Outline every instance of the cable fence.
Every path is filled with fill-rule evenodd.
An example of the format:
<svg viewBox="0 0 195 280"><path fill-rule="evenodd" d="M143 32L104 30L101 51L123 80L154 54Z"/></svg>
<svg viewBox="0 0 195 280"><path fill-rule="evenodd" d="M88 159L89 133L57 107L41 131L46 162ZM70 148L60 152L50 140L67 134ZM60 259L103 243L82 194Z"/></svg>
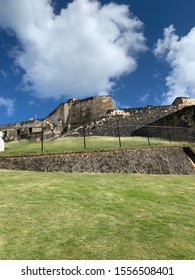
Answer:
<svg viewBox="0 0 195 280"><path fill-rule="evenodd" d="M154 145L161 144L167 142L174 144L174 143L181 142L191 143L195 142L195 128L193 127L190 128L186 127L159 126L143 125L127 125L121 124L118 122L114 125L104 125L97 127L82 126L82 129L76 129L78 136L84 136L84 146L86 149L88 140L90 136L111 137L118 138L118 147L128 146L127 145L129 139L129 144L140 145ZM75 136L77 135L75 132ZM101 147L101 141L100 144Z"/></svg>
<svg viewBox="0 0 195 280"><path fill-rule="evenodd" d="M40 127L39 131L37 126L36 128L36 132L33 132L33 129L27 132L16 135L12 140L21 139L25 139L35 143L36 142L39 151L52 151L56 152L67 151L78 151L84 149L93 149L95 150L121 148L127 148L140 146L171 145L181 145L189 143L195 143L195 127L180 127L166 126L144 125L134 125L124 124L117 121L113 124L103 123L93 123L89 125L77 126L72 125L65 128L60 132L53 129L52 130L48 127ZM28 148L25 143L23 149L25 152L25 144L28 152ZM6 134L9 134L8 130Z"/></svg>

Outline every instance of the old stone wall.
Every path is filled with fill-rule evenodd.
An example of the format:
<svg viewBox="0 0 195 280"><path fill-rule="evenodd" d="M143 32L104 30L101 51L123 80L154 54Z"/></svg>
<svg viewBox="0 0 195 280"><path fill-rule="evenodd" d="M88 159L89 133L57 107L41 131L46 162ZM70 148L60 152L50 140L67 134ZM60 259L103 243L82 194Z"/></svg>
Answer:
<svg viewBox="0 0 195 280"><path fill-rule="evenodd" d="M188 106L195 105L195 98L181 97L177 97L172 104L172 105L177 106Z"/></svg>
<svg viewBox="0 0 195 280"><path fill-rule="evenodd" d="M88 98L81 100L75 100L75 101L71 103L71 107L68 118L67 122L71 125L79 125L88 123L106 115L108 110L111 110L115 108L111 96L97 96L95 97Z"/></svg>
<svg viewBox="0 0 195 280"><path fill-rule="evenodd" d="M164 147L160 148L140 148L134 149L98 152L70 153L50 155L22 156L14 157L8 156L0 157L0 168L20 170L43 171L66 172L90 172L113 173L129 173L152 174L195 174L195 168L193 164L181 147Z"/></svg>
<svg viewBox="0 0 195 280"><path fill-rule="evenodd" d="M118 132L117 127L119 128L121 136L130 136L141 127L153 123L161 118L168 116L168 115L178 111L178 107L170 105L171 106L148 106L141 108L137 108L117 110L108 111L108 115L92 123L86 127L86 133L89 135L117 136ZM80 129L78 133L82 134L84 130Z"/></svg>
<svg viewBox="0 0 195 280"><path fill-rule="evenodd" d="M4 136L3 136L5 140L14 140L24 138L29 138L33 135L37 135L37 134L41 133L42 125L42 120L29 120L29 121L13 123L13 124L2 125L0 126L0 130L2 131Z"/></svg>
<svg viewBox="0 0 195 280"><path fill-rule="evenodd" d="M117 110L110 111L111 116L113 116L117 121L118 116L119 120L125 124L138 125L148 124L166 116L178 110L177 106L168 105L170 106L147 106L138 108L134 108Z"/></svg>
<svg viewBox="0 0 195 280"><path fill-rule="evenodd" d="M77 127L83 123L87 123L106 115L108 110L115 109L114 104L111 96L97 96L93 97L80 100L75 99L71 99L65 103L61 103L56 109L49 114L46 118L26 121L3 125L0 125L0 129L4 134L5 141L20 139L22 138L33 139L39 138L42 130L42 125L44 129L44 137L46 138L59 136L69 130L73 127Z"/></svg>
<svg viewBox="0 0 195 280"><path fill-rule="evenodd" d="M160 118L154 122L150 123L153 125L169 126L184 127L195 127L195 105L191 106L188 106L181 109L169 115L165 118L165 117L160 119Z"/></svg>
<svg viewBox="0 0 195 280"><path fill-rule="evenodd" d="M71 99L65 103L60 104L56 109L47 116L48 119L54 123L58 124L60 120L64 125L77 125L77 126L81 124L90 122L107 114L107 111L115 108L111 96L94 96L96 97L92 97L80 100L75 99Z"/></svg>
<svg viewBox="0 0 195 280"><path fill-rule="evenodd" d="M82 135L84 132L81 126L85 125L86 127L85 134L90 135L117 136L120 129L120 136L147 136L146 133L151 137L170 138L170 133L167 129L162 129L158 127L173 127L171 133L176 136L171 138L174 140L188 140L187 137L193 140L195 136L194 129L188 130L184 128L195 128L195 105L188 105L195 103L194 99L186 98L177 98L173 103L173 105L165 106L147 106L140 108L135 108L115 110L114 103L111 96L97 96L79 100L73 99L61 104L45 118L41 120L33 120L0 126L0 130L4 132L4 140L11 140L23 138L34 139L39 138L42 130L41 126L44 125L44 138L57 137L63 135L77 135ZM184 127L179 133L180 137L177 137L179 130L174 127ZM146 130L146 126L152 126Z"/></svg>
<svg viewBox="0 0 195 280"><path fill-rule="evenodd" d="M48 118L53 124L57 125L59 121L65 122L64 111L64 103L61 103L58 107L47 116L47 120ZM67 108L66 110L68 111Z"/></svg>
<svg viewBox="0 0 195 280"><path fill-rule="evenodd" d="M147 136L152 137L165 138L170 140L183 141L194 142L195 140L195 106L193 105L194 106L189 106L182 108L176 112L173 113L165 117L155 121L155 122L150 123L150 126L140 128L136 130L131 134L139 136L149 135Z"/></svg>
<svg viewBox="0 0 195 280"><path fill-rule="evenodd" d="M195 106L179 107L170 105L172 106L168 106L154 107L148 106L143 108L127 109L110 111L108 115L86 126L86 130L85 131L86 135L113 136L118 136L118 132L122 136L145 136L162 138L170 140L195 142ZM76 130L77 133L83 135L83 129L81 128Z"/></svg>

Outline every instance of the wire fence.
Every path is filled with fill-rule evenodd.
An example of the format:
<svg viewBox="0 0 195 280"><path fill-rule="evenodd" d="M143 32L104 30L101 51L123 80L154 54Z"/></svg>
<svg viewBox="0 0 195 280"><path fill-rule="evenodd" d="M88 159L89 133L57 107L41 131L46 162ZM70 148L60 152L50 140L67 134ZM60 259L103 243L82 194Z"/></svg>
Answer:
<svg viewBox="0 0 195 280"><path fill-rule="evenodd" d="M82 140L83 146L80 140L80 147L85 149L89 148L96 148L100 149L107 148L119 147L119 148L135 146L150 146L155 145L168 144L173 145L179 142L186 143L195 143L195 127L184 127L162 126L142 125L138 125L120 124L118 121L114 124L100 124L84 125L79 127L75 126L71 126L62 136L67 138L71 137L74 138L78 138ZM50 138L52 135L48 135L43 132L42 137L42 151L43 149L43 141ZM74 146L74 140L73 143Z"/></svg>
<svg viewBox="0 0 195 280"><path fill-rule="evenodd" d="M191 143L195 143L195 127L181 127L165 126L143 125L137 125L121 124L118 120L115 124L93 123L89 125L77 126L71 126L65 127L62 131L52 130L48 127L40 127L39 131L33 132L33 128L29 132L21 133L11 140L20 139L36 140L37 143L40 143L40 149L38 150L44 151L45 144L50 142L51 146L55 142L48 141L62 136L64 140L64 149L74 150L75 146L79 149L88 149L92 148L97 149L103 149L105 148L110 149L119 147L119 148L135 146L148 146L164 144L174 144L180 142ZM63 141L61 141L61 145L63 145Z"/></svg>
<svg viewBox="0 0 195 280"><path fill-rule="evenodd" d="M156 144L161 143L167 141L171 143L174 142L182 142L191 143L195 142L195 127L182 127L162 126L140 125L122 125L118 122L114 125L106 125L90 127L88 126L83 126L78 129L74 129L76 133L71 135L79 136L83 136L84 140L84 148L88 147L87 146L87 138L91 136L106 136L117 137L118 141L119 147L123 147L123 143L126 143L127 138L134 140L139 144L138 137L142 143L147 143L149 146L155 143ZM70 132L67 136L70 136Z"/></svg>

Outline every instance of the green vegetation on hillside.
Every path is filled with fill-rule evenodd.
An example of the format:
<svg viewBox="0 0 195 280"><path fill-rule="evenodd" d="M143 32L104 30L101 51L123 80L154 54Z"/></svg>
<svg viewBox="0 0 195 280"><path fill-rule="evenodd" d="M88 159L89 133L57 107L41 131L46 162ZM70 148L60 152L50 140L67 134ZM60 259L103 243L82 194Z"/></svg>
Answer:
<svg viewBox="0 0 195 280"><path fill-rule="evenodd" d="M194 259L195 255L195 183L194 176L183 176L112 174L76 174L54 173L43 173L1 170L0 183L1 202L0 213L0 259Z"/></svg>
<svg viewBox="0 0 195 280"><path fill-rule="evenodd" d="M83 137L63 137L53 140L44 140L43 144L43 148L44 152L48 153L57 152L64 152L81 151L85 150L84 147L84 141ZM146 147L150 144L152 146L171 146L169 145L176 146L187 145L187 143L181 142L169 142L168 140L164 140L155 138L150 138L148 143L148 139L144 137L121 137L121 142L122 148L142 147ZM11 154L30 153L34 153L41 152L41 142L26 140L18 140L16 141L9 142L5 144L5 152L2 154ZM117 137L101 136L90 136L86 138L86 146L87 150L98 150L119 149L119 140Z"/></svg>

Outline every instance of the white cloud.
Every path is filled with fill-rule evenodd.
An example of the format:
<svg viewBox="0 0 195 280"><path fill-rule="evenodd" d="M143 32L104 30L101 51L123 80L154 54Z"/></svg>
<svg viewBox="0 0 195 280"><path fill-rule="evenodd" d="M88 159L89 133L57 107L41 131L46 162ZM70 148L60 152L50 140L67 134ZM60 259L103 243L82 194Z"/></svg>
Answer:
<svg viewBox="0 0 195 280"><path fill-rule="evenodd" d="M164 38L158 40L154 50L154 54L158 57L163 58L167 61L171 69L170 73L166 78L166 86L169 88L165 95L165 103L171 103L175 98L180 96L189 97L195 98L195 45L195 27L191 29L189 33L185 37L180 37L175 34L175 30L172 25L164 29Z"/></svg>
<svg viewBox="0 0 195 280"><path fill-rule="evenodd" d="M125 109L133 107L129 104L124 104L123 102L123 104L118 100L114 98L112 98L114 103L115 108L118 109Z"/></svg>
<svg viewBox="0 0 195 280"><path fill-rule="evenodd" d="M6 109L6 113L8 116L12 116L14 113L14 107L15 103L13 99L8 98L0 97L0 108L3 107L7 108Z"/></svg>
<svg viewBox="0 0 195 280"><path fill-rule="evenodd" d="M106 91L110 91L119 77L135 70L137 65L136 58L138 53L146 50L145 41L142 30L143 24L134 16L130 12L128 6L111 3L107 5L102 5L95 0L76 0L68 4L66 8L62 9L59 15L54 14L52 6L53 1L47 0L19 0L15 1L11 0L0 0L0 27L12 29L21 43L22 50L15 52L15 63L26 72L23 78L22 85L23 89L34 91L39 97L52 97L57 98L63 96L69 97L72 96L78 97L96 94Z"/></svg>
<svg viewBox="0 0 195 280"><path fill-rule="evenodd" d="M139 100L142 104L145 103L146 103L146 102L149 97L149 93L146 93L144 94L140 96L139 95Z"/></svg>
<svg viewBox="0 0 195 280"><path fill-rule="evenodd" d="M7 74L4 70L0 70L0 73L4 80L8 79L7 78Z"/></svg>

